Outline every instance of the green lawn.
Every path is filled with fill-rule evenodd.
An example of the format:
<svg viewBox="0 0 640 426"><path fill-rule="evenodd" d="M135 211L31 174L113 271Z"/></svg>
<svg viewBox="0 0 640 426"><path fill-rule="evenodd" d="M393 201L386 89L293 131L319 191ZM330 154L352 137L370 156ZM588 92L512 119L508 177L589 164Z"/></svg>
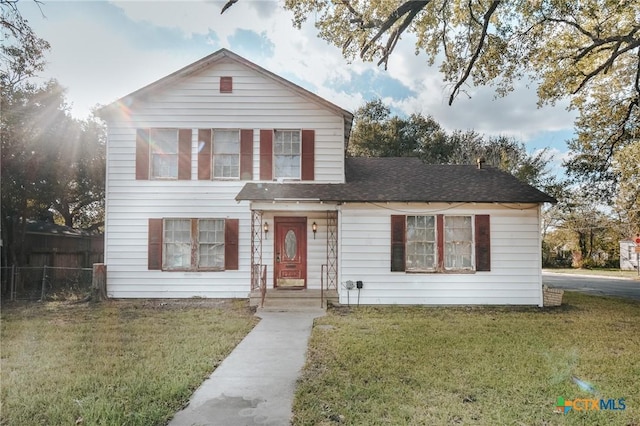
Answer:
<svg viewBox="0 0 640 426"><path fill-rule="evenodd" d="M1 425L164 425L188 400L189 396L249 331L257 322L246 306L246 301L212 301L195 299L187 301L113 301L92 305L73 305L56 303L9 305L2 305L1 348Z"/></svg>
<svg viewBox="0 0 640 426"><path fill-rule="evenodd" d="M564 306L557 308L463 308L396 307L336 309L316 322L310 342L307 363L297 389L294 407L296 425L454 425L458 424L489 425L640 425L640 303L565 292ZM581 398L625 399L626 410L571 412L565 415L553 413L558 396L570 400ZM572 377L591 383L596 390L596 395L580 389Z"/></svg>

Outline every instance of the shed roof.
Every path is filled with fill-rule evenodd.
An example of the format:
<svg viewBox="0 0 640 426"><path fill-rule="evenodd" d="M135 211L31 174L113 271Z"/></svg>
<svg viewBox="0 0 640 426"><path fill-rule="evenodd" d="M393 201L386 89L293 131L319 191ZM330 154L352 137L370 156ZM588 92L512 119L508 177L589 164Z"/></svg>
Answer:
<svg viewBox="0 0 640 426"><path fill-rule="evenodd" d="M468 202L511 203L556 203L556 199L530 185L520 181L512 175L497 168L486 166L479 168L474 165L440 165L424 164L419 158L396 157L392 158L346 158L346 184L274 183L247 183L237 196L236 200L266 201L301 200L335 202Z"/></svg>

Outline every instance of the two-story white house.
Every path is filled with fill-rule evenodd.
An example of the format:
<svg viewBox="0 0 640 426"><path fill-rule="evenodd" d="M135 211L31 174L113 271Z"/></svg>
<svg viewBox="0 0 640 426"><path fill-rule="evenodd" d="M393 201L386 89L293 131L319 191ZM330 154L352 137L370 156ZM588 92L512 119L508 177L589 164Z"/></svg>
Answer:
<svg viewBox="0 0 640 426"><path fill-rule="evenodd" d="M542 305L540 218L540 205L556 200L508 174L485 165L426 165L413 158L345 158L353 114L229 51L222 49L105 107L101 113L108 125L105 251L108 296L118 298L246 298L263 284L269 291L267 299L276 295L328 293L343 303L357 299L360 304L501 304Z"/></svg>

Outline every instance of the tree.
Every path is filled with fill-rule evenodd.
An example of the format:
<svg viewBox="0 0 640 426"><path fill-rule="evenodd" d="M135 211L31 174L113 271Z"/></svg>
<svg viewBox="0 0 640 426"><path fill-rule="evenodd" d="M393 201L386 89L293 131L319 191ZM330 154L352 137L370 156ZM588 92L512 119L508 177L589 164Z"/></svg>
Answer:
<svg viewBox="0 0 640 426"><path fill-rule="evenodd" d="M35 76L37 72L42 71L44 67L44 60L43 53L50 48L49 43L37 36L29 25L27 20L22 17L17 6L19 0L0 0L0 35L2 39L0 46L0 56L1 60L0 79L3 86L13 86L28 78ZM41 3L36 0L37 5Z"/></svg>
<svg viewBox="0 0 640 426"><path fill-rule="evenodd" d="M62 220L66 226L88 230L100 229L104 223L105 170L106 164L105 152L106 142L106 132L103 123L95 118L91 118L85 121L79 121L68 118L66 130L59 140L59 147L57 157L51 160L56 162L57 173L55 177L55 196L51 204L51 208Z"/></svg>
<svg viewBox="0 0 640 426"><path fill-rule="evenodd" d="M3 240L11 249L16 241L20 247L24 236L27 219L46 217L54 191L54 168L50 159L55 156L55 145L47 143L56 123L61 123L61 117L56 110L60 103L60 94L58 85L51 84L38 88L31 85L17 86L3 86L2 99L3 113L0 118L2 174L2 190L1 195ZM13 262L23 262L23 254L12 251L11 256ZM42 126L41 123L48 123L52 126Z"/></svg>
<svg viewBox="0 0 640 426"><path fill-rule="evenodd" d="M3 88L3 113L0 119L1 140L2 218L3 237L13 264L23 264L25 255L15 248L22 247L27 221L31 219L53 220L54 215L58 215L66 225L91 229L101 226L104 194L104 130L96 121L80 122L72 118L69 114L64 95L64 89L53 79L40 87L25 83Z"/></svg>
<svg viewBox="0 0 640 426"><path fill-rule="evenodd" d="M443 162L449 155L445 133L438 123L430 116L425 117L419 114L412 114L406 119L391 115L390 108L382 103L381 98L367 102L354 113L354 125L348 147L348 155L355 156L380 157L423 156L435 162Z"/></svg>
<svg viewBox="0 0 640 426"><path fill-rule="evenodd" d="M488 138L474 131L453 131L450 135L430 116L425 117L415 113L406 118L391 115L390 109L379 99L368 102L357 110L354 116L354 123L347 153L352 156L385 157L410 156L421 158L426 164L475 164L477 159L481 157L485 159L486 163L511 173L519 179L556 196L560 195L563 185L551 173L547 165L550 159L546 149L533 154L528 154L525 145L515 140L504 136Z"/></svg>
<svg viewBox="0 0 640 426"><path fill-rule="evenodd" d="M340 1L286 0L285 7L294 13L293 23L298 27L310 16L314 17L320 37L342 48L343 55L350 60L357 58L387 66L390 57L404 34L415 35L416 52L424 52L431 66L438 60L445 81L452 85L449 101L450 105L469 82L478 85L495 84L498 95L503 95L512 90L514 81L529 77L538 82L539 104L552 103L565 98L570 99L570 107L580 113L576 123L578 136L570 145L575 154L567 169L577 179L598 184L599 194L609 200L619 178L611 169L614 153L638 139L640 123L640 3L636 0L524 0L520 1L444 0L344 0Z"/></svg>
<svg viewBox="0 0 640 426"><path fill-rule="evenodd" d="M617 190L614 207L621 221L624 225L622 230L623 238L630 238L640 231L640 142L627 146L614 154L613 168L614 172L620 176L620 184Z"/></svg>
<svg viewBox="0 0 640 426"><path fill-rule="evenodd" d="M543 214L544 220L547 224L552 223L551 228L544 236L543 246L552 252L561 253L569 250L572 254L571 265L579 268L606 267L617 266L619 259L618 242L621 238L620 223L596 205L579 189L569 194L556 206ZM549 266L563 266L553 264Z"/></svg>

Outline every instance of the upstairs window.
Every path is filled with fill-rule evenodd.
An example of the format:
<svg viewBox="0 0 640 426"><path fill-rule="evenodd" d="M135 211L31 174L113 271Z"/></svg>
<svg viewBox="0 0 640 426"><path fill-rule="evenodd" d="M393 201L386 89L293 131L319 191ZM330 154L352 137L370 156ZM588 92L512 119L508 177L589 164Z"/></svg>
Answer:
<svg viewBox="0 0 640 426"><path fill-rule="evenodd" d="M146 128L136 129L135 162L135 178L138 180L161 179L191 180L192 129Z"/></svg>
<svg viewBox="0 0 640 426"><path fill-rule="evenodd" d="M253 129L230 130L226 129L198 129L198 138L197 172L199 180L222 179L231 179L252 180L253 176Z"/></svg>
<svg viewBox="0 0 640 426"><path fill-rule="evenodd" d="M304 181L315 181L315 131L310 129L296 130L282 130L260 129L260 160L259 164L260 170L259 176L261 180L271 181L279 178L288 179L298 179Z"/></svg>
<svg viewBox="0 0 640 426"><path fill-rule="evenodd" d="M151 166L151 178L161 178L178 179L178 131L175 129L153 129L150 134Z"/></svg>
<svg viewBox="0 0 640 426"><path fill-rule="evenodd" d="M301 175L301 136L299 130L276 130L274 133L274 178L295 179L300 179Z"/></svg>
<svg viewBox="0 0 640 426"><path fill-rule="evenodd" d="M214 130L213 135L213 174L214 178L240 178L240 135L238 130Z"/></svg>

